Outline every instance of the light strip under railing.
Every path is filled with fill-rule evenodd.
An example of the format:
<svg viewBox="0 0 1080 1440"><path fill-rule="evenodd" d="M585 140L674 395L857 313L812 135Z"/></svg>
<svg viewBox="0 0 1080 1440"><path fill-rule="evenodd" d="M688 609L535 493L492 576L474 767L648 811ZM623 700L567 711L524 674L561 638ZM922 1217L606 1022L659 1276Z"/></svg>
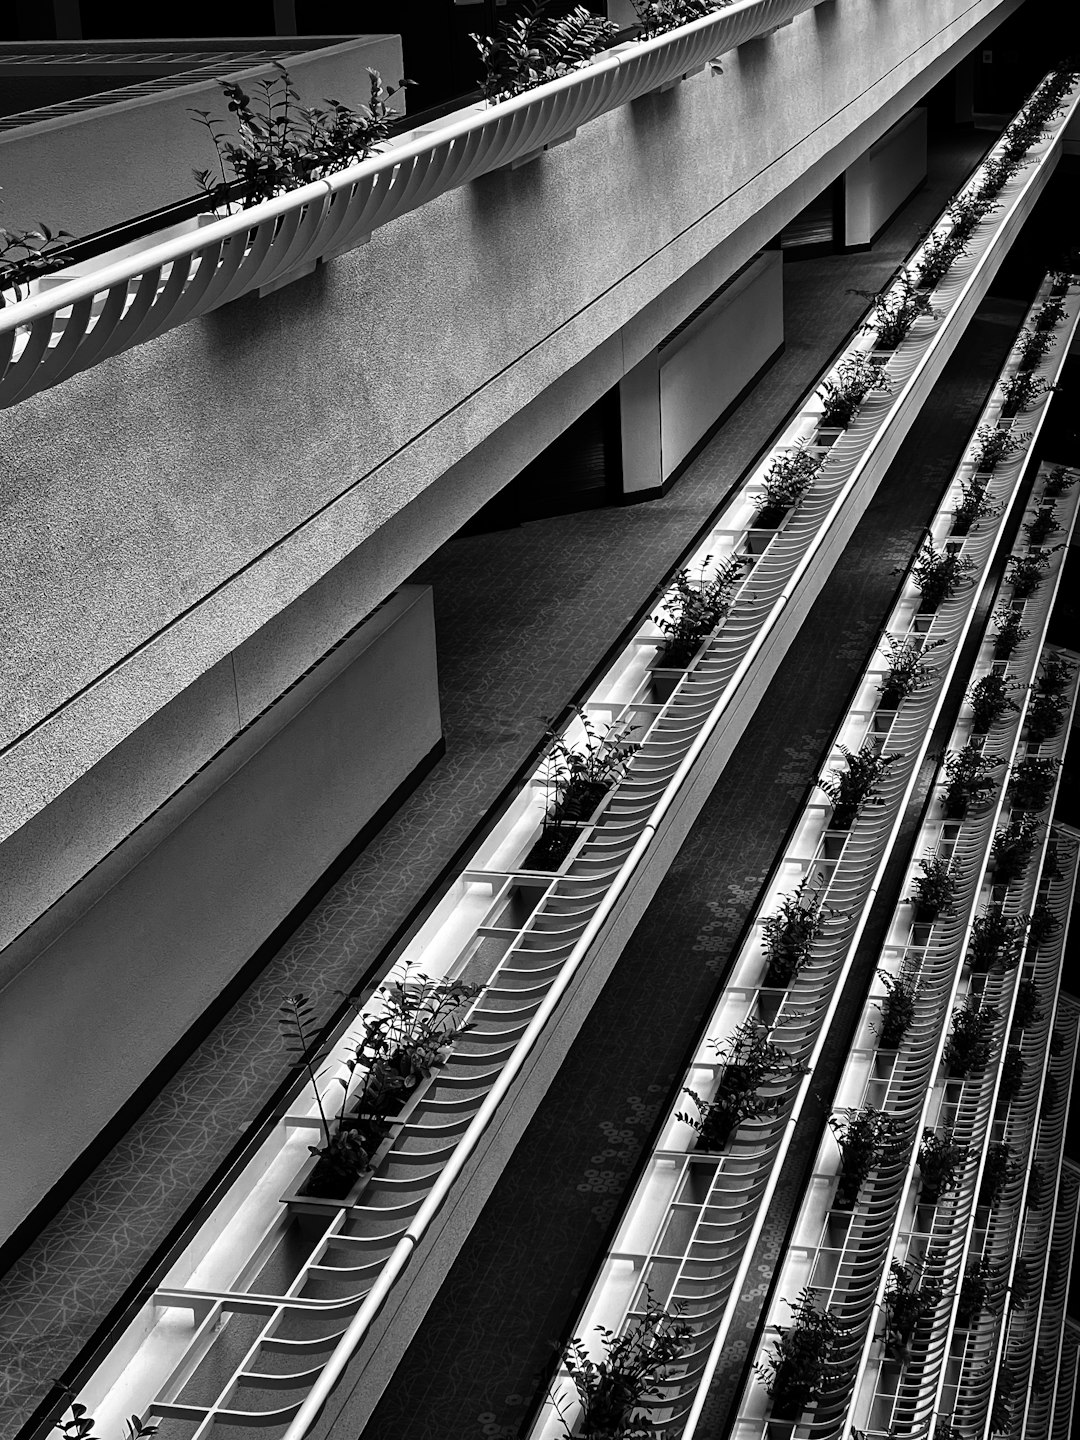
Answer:
<svg viewBox="0 0 1080 1440"><path fill-rule="evenodd" d="M945 936L946 947L941 956L952 979L943 995L938 995L932 1006L936 1013L937 1039L931 1073L937 1069L945 1040L944 1025L955 998L955 992L960 980L960 958L970 927L971 917L982 881L982 871L991 841L994 815L980 817L977 822L964 822L970 829L979 831L977 854L967 858L973 861L967 882L968 900L960 913L966 917L958 934L955 921L942 928L948 928L952 937ZM876 997L872 994L864 1013L860 1032L861 1040L856 1043L848 1071L857 1072L866 1078L867 1070L862 1056L872 1055L875 1049L872 1013L883 997L883 993ZM907 951L909 941L904 939L907 932L909 908L902 898L890 935L890 950L899 945L900 966ZM745 1410L746 1401L734 1433L738 1438L760 1433L760 1426L767 1423L763 1412L759 1415L759 1402L752 1403L750 1411ZM816 1170L828 1176L835 1167L835 1142L828 1136L822 1143ZM932 809L927 815L921 840L926 844L933 841L942 825L938 812ZM919 1023L917 1035L911 1043L922 1049L925 1039L925 1024L929 1016L925 1016ZM869 1332L863 1344L863 1357L858 1367L861 1374L865 1367L872 1337ZM890 1252L895 1248L896 1238L903 1216L898 1212L893 1227L894 1235L886 1248ZM920 1132L931 1097L928 1091L921 1109L923 1113L914 1130L915 1136ZM823 1431L814 1420L806 1421L806 1433L832 1433L827 1426ZM801 1285L788 1283L777 1287L777 1295L789 1295ZM1013 736L1012 749L1018 744L1020 727L1018 718L1010 727ZM1043 596L1043 626L1048 621L1050 592ZM822 1203L816 1191L812 1189L804 1207ZM841 1094L854 1083L846 1072L841 1084ZM869 1423L869 1416L860 1414L854 1417L856 1425L863 1426ZM883 1259L877 1290L883 1290L885 1279ZM806 1230L808 1222L804 1219L797 1222L796 1234ZM915 1162L914 1146L908 1161L909 1177ZM1030 647L1029 665L1034 665L1036 647ZM892 1083L890 1079L884 1105L888 1109ZM988 670L991 666L988 658L981 660L981 667ZM966 731L967 721L962 718L959 729ZM1070 523L1075 512L1076 502L1074 497L1070 517ZM860 1386L852 1385L851 1393L856 1394ZM751 1395L759 1388L752 1384ZM880 1292L875 1303L880 1307ZM845 1421L838 1421L842 1429ZM876 1089L880 1090L881 1085L876 1083Z"/></svg>
<svg viewBox="0 0 1080 1440"><path fill-rule="evenodd" d="M395 139L383 151L322 180L232 214L110 263L107 256L86 275L68 280L0 309L0 406L9 406L83 369L311 264L355 248L377 228L460 186L562 140L585 123L703 67L709 59L770 32L812 8L822 0L737 0L728 7L654 38L621 44L556 80L497 103L478 103Z"/></svg>
<svg viewBox="0 0 1080 1440"><path fill-rule="evenodd" d="M755 595L747 598L743 620L737 605L726 628L705 648L665 703L640 706L651 724L625 784L617 790L558 875L527 875L547 896L518 935L535 934L539 918L571 907L578 912L572 924L564 924L557 960L566 972L543 1015L552 1013L683 784L787 606L810 571L851 494L866 478L870 455L887 440L886 422L925 395L948 349L944 336L952 317L966 312L988 280L987 259L997 239L1018 223L1022 207L1033 202L1036 173L1002 193L1006 208L997 225L985 225L973 252L938 292L948 314L919 324L888 364L901 386L887 403L869 404L847 437L835 447L808 503L766 544L777 546L776 562L765 553L750 554ZM514 819L495 833L485 859L477 856L459 885L489 886L489 913L521 875L520 860L544 813L539 783L528 789ZM144 1389L124 1380L125 1360L135 1363L133 1345L123 1340L99 1371L92 1392L100 1424L114 1403L118 1416L147 1405ZM733 553L749 535L766 461L745 485L698 553ZM338 1373L355 1341L403 1269L420 1234L419 1210L402 1235L396 1258L364 1310L365 1320L344 1332L331 1371ZM212 1299L182 1298L185 1274L205 1269L205 1254L193 1240L189 1259L173 1267L158 1294L163 1305L251 1305L250 1294L223 1295L218 1286L207 1287ZM450 1182L480 1141L495 1104L476 1114L458 1142L457 1157L445 1183L436 1182L431 1205L423 1209L424 1224L450 1190ZM522 1022L500 1096L523 1064L541 1025L528 1029L535 1009ZM813 402L784 432L780 449L814 437L820 402ZM660 633L647 623L628 651L637 665L644 650L655 657ZM646 755L655 731L657 759L644 788L653 794L643 808L640 758ZM588 701L594 716L628 708L596 693ZM228 1199L224 1209L240 1230L243 1200ZM768 607L755 593L764 587L767 574L774 575ZM313 1414L331 1379L314 1391L308 1413ZM292 1142L292 1155L302 1159L306 1135ZM209 1410L241 1419L243 1414L215 1404ZM507 870L504 859L493 865L497 852L518 857ZM261 1153L257 1174L270 1165L270 1153ZM281 1299L285 1308L302 1308L298 1300ZM669 717L674 717L675 742L668 739ZM304 1117L290 1116L287 1123L303 1128ZM642 683L648 684L648 665L641 659ZM165 1401L178 1415L180 1401ZM502 896L495 896L494 882L503 884ZM600 839L590 853L590 834ZM308 1418L300 1413L298 1435ZM436 911L438 923L450 913ZM195 1328L208 1335L209 1323ZM183 1379L184 1364L174 1374Z"/></svg>

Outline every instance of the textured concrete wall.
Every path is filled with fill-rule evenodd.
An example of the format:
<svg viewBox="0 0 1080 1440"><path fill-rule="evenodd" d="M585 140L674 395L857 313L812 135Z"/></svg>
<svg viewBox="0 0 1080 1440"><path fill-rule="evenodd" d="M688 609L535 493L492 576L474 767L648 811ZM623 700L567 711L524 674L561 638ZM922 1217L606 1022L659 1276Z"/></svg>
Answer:
<svg viewBox="0 0 1080 1440"><path fill-rule="evenodd" d="M847 170L845 177L845 243L849 245L868 245L899 207L927 177L927 111L918 106Z"/></svg>
<svg viewBox="0 0 1080 1440"><path fill-rule="evenodd" d="M7 1159L0 1194L0 1238L7 1237L204 1011L308 888L435 745L441 735L431 588L407 586L204 772L176 802L186 814L159 817L131 841L143 851L139 863L104 878L96 904L81 914L4 990L0 1010L0 1086L8 1099L0 1119L0 1145ZM58 1046L71 1056L64 1102L42 1127L38 1089L25 1081Z"/></svg>
<svg viewBox="0 0 1080 1440"><path fill-rule="evenodd" d="M228 120L220 84L213 80L119 101L107 107L47 119L0 134L0 172L3 176L3 224L17 226L43 222L77 236L88 235L185 199L197 192L191 170L214 167L216 159L213 143L189 112L193 107ZM401 41L396 35L370 35L284 60L304 106L319 105L329 96L356 107L369 99L368 67L379 71L387 84L396 84L402 74ZM237 77L247 89L275 71L266 64L238 70ZM403 108L404 92L392 98L392 108Z"/></svg>
<svg viewBox="0 0 1080 1440"><path fill-rule="evenodd" d="M728 275L886 129L1015 3L836 0L726 57L723 77L706 74L602 118L533 164L474 183L375 233L370 244L265 300L247 299L81 375L0 415L6 553L14 557L0 641L10 665L0 742L10 746L0 771L0 836L10 833L364 542L371 604L392 588L466 515L452 478L466 474L478 504L545 443L546 430L515 419L553 413L543 396L553 386L565 425L584 404L560 383L586 361L612 383L657 343L654 307L667 292L686 296L686 313L705 296L682 281L719 254Z"/></svg>

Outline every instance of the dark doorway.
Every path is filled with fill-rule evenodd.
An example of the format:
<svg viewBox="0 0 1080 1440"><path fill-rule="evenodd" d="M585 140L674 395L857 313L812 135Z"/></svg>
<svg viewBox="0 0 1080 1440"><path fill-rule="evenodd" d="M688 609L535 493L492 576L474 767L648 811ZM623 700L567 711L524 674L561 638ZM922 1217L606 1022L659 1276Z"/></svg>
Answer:
<svg viewBox="0 0 1080 1440"><path fill-rule="evenodd" d="M617 386L612 389L575 421L466 524L461 533L470 534L515 527L526 521L616 504L621 500L621 445Z"/></svg>

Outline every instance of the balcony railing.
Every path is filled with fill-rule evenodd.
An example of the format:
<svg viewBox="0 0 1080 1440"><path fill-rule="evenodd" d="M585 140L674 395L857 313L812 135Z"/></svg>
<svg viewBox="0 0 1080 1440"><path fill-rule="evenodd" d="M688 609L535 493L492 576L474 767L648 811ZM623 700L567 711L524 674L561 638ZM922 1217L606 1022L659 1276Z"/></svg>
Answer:
<svg viewBox="0 0 1080 1440"><path fill-rule="evenodd" d="M62 272L38 293L0 309L0 407L8 407L97 363L250 292L278 284L364 242L373 231L445 193L500 168L520 162L565 139L587 122L702 69L709 60L786 24L821 0L736 0L731 6L653 39L624 42L561 78L496 104L473 104L428 127L400 135L382 152L324 179L220 219L213 214L185 223L179 233L122 258L104 256L82 277L65 279Z"/></svg>

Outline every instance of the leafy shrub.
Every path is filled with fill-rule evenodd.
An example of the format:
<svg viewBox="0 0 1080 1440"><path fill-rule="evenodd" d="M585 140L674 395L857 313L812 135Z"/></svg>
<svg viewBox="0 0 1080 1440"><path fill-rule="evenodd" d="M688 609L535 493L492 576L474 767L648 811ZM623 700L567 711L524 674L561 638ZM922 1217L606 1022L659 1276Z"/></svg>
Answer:
<svg viewBox="0 0 1080 1440"><path fill-rule="evenodd" d="M1018 984L1013 1013L1013 1026L1021 1031L1038 1022L1042 1017L1043 1013L1039 1004L1038 990L1031 979L1021 979Z"/></svg>
<svg viewBox="0 0 1080 1440"><path fill-rule="evenodd" d="M995 658L1000 659L1008 658L1022 642L1030 636L1031 631L1022 627L1022 612L1009 605L1003 605L995 612L994 617L997 627L995 634Z"/></svg>
<svg viewBox="0 0 1080 1440"><path fill-rule="evenodd" d="M949 864L942 856L932 855L919 860L919 864L922 874L914 879L912 902L916 908L916 920L933 920L940 914L952 914L960 883L959 878L952 875Z"/></svg>
<svg viewBox="0 0 1080 1440"><path fill-rule="evenodd" d="M1026 1067L1026 1063L1019 1049L1014 1046L1009 1046L1003 1059L999 1087L999 1095L1007 1102L1011 1102L1019 1093L1023 1083Z"/></svg>
<svg viewBox="0 0 1080 1440"><path fill-rule="evenodd" d="M1014 806L1018 809L1028 811L1041 811L1047 806L1060 768L1060 761L1052 757L1029 756L1016 762L1010 771L1009 790Z"/></svg>
<svg viewBox="0 0 1080 1440"><path fill-rule="evenodd" d="M1009 918L1000 904L993 904L973 920L968 956L974 973L984 973L993 968L1010 971L1018 965L1025 936L1025 921L1023 917Z"/></svg>
<svg viewBox="0 0 1080 1440"><path fill-rule="evenodd" d="M863 804L878 802L880 795L880 785L891 766L904 758L902 754L883 756L867 742L855 753L842 745L838 745L844 761L844 769L831 771L828 777L819 781L820 786L832 802L834 807L831 824L833 828L844 829L851 827Z"/></svg>
<svg viewBox="0 0 1080 1440"><path fill-rule="evenodd" d="M602 1326L597 1327L603 1358L594 1361L580 1338L572 1338L560 1358L574 1385L583 1409L580 1429L565 1429L567 1440L572 1434L582 1440L635 1440L652 1434L647 1414L639 1414L643 1406L662 1397L671 1367L678 1364L693 1337L693 1328L682 1318L678 1305L669 1311L657 1303L648 1290L644 1314L631 1316L620 1334Z"/></svg>
<svg viewBox="0 0 1080 1440"><path fill-rule="evenodd" d="M758 1371L767 1393L773 1398L773 1414L797 1414L820 1396L833 1371L833 1360L846 1330L841 1322L827 1310L819 1312L814 1303L812 1291L808 1287L801 1292L793 1308L793 1321L790 1327L780 1329L778 1338Z"/></svg>
<svg viewBox="0 0 1080 1440"><path fill-rule="evenodd" d="M683 1091L693 1101L697 1115L680 1112L676 1118L698 1131L702 1148L712 1151L722 1148L732 1131L748 1120L769 1118L777 1113L786 1098L784 1094L760 1095L758 1089L767 1084L774 1086L805 1073L806 1065L769 1040L770 1028L750 1017L743 1021L724 1042L712 1042L718 1059L723 1065L714 1097L707 1101L685 1086Z"/></svg>
<svg viewBox="0 0 1080 1440"><path fill-rule="evenodd" d="M1024 448L1030 438L1030 432L1000 429L987 425L977 427L971 459L975 470L979 472L992 472L1004 461Z"/></svg>
<svg viewBox="0 0 1080 1440"><path fill-rule="evenodd" d="M928 296L919 292L906 271L902 271L890 287L878 293L859 290L853 292L871 300L871 314L861 327L864 333L874 332L878 346L884 349L894 349L898 347L919 318L926 316L937 318L938 312L934 310Z"/></svg>
<svg viewBox="0 0 1080 1440"><path fill-rule="evenodd" d="M1009 711L1018 711L1019 707L1010 697L1010 692L1017 690L1016 682L1010 682L995 672L989 672L974 683L968 692L967 698L971 711L973 734L984 734Z"/></svg>
<svg viewBox="0 0 1080 1440"><path fill-rule="evenodd" d="M909 1347L919 1321L935 1309L942 1299L942 1285L935 1279L922 1277L920 1269L913 1264L892 1260L884 1297L887 1344L902 1350Z"/></svg>
<svg viewBox="0 0 1080 1440"><path fill-rule="evenodd" d="M1007 1182L1023 1173L1023 1165L1019 1166L1012 1160L1011 1147L1006 1141L995 1141L988 1146L984 1163L978 1203L992 1208L996 1206Z"/></svg>
<svg viewBox="0 0 1080 1440"><path fill-rule="evenodd" d="M920 286L932 290L939 285L954 263L968 248L967 241L953 231L932 231L925 240L915 264L916 277Z"/></svg>
<svg viewBox="0 0 1080 1440"><path fill-rule="evenodd" d="M922 597L922 609L935 611L943 601L955 594L963 578L975 569L974 561L957 550L937 550L932 539L928 536L919 552L912 568L912 580Z"/></svg>
<svg viewBox="0 0 1080 1440"><path fill-rule="evenodd" d="M660 613L652 618L667 639L663 659L665 664L679 667L686 666L705 638L715 631L729 611L743 571L742 561L735 557L717 563L713 576L707 579L707 571L713 557L705 556L699 576L695 581L686 569L679 571L674 578L671 588L661 602Z"/></svg>
<svg viewBox="0 0 1080 1440"><path fill-rule="evenodd" d="M1039 398L1054 391L1058 388L1044 378L1029 371L1022 370L1001 383L1001 392L1003 404L1003 413L1014 413L1030 410Z"/></svg>
<svg viewBox="0 0 1080 1440"><path fill-rule="evenodd" d="M835 1204L838 1208L849 1209L856 1203L860 1188L875 1167L884 1159L895 1153L902 1138L902 1131L895 1119L868 1106L845 1119L830 1116L829 1123L835 1135L841 1154L841 1167Z"/></svg>
<svg viewBox="0 0 1080 1440"><path fill-rule="evenodd" d="M945 1045L944 1060L951 1074L958 1077L965 1077L984 1068L989 1061L995 1026L1001 1014L993 1005L980 1006L978 997L970 993L961 1005L953 1010L951 1028Z"/></svg>
<svg viewBox="0 0 1080 1440"><path fill-rule="evenodd" d="M996 832L991 847L991 857L994 863L994 880L996 884L1011 884L1024 872L1034 851L1043 822L1031 815L1023 814L1009 820L1006 826Z"/></svg>
<svg viewBox="0 0 1080 1440"><path fill-rule="evenodd" d="M596 16L579 4L562 16L549 17L544 14L544 5L526 6L525 13L498 26L494 35L469 34L477 48L484 68L479 87L486 100L493 103L519 94L579 69L615 42L619 31L612 22Z"/></svg>
<svg viewBox="0 0 1080 1440"><path fill-rule="evenodd" d="M820 423L824 427L848 428L867 395L874 391L889 392L892 383L882 368L874 364L866 354L857 350L846 356L837 364L833 378L824 381L817 392L824 402Z"/></svg>
<svg viewBox="0 0 1080 1440"><path fill-rule="evenodd" d="M968 1159L968 1147L958 1144L951 1129L947 1128L939 1132L927 1127L923 1133L917 1160L921 1178L921 1199L923 1203L936 1204L943 1194L955 1185Z"/></svg>
<svg viewBox="0 0 1080 1440"><path fill-rule="evenodd" d="M902 971L897 977L879 969L878 974L886 988L886 996L883 1003L877 1007L881 1016L881 1025L878 1031L879 1041L883 1048L892 1049L898 1048L914 1020L916 995L918 991L917 978L913 971Z"/></svg>
<svg viewBox="0 0 1080 1440"><path fill-rule="evenodd" d="M1019 352L1019 367L1022 372L1033 370L1056 343L1056 337L1050 332L1024 328L1018 336Z"/></svg>
<svg viewBox="0 0 1080 1440"><path fill-rule="evenodd" d="M885 642L888 653L888 671L878 686L882 708L895 708L910 695L926 687L937 673L937 668L926 664L926 657L941 645L942 641L935 641L925 644L913 639L901 639L886 633Z"/></svg>
<svg viewBox="0 0 1080 1440"><path fill-rule="evenodd" d="M804 446L798 446L779 455L771 463L763 479L763 496L758 510L757 523L764 525L778 524L787 511L798 506L824 463L822 457L810 454Z"/></svg>
<svg viewBox="0 0 1080 1440"><path fill-rule="evenodd" d="M1055 505L1045 506L1040 507L1031 521L1025 523L1024 529L1028 536L1029 544L1033 546L1040 546L1046 538L1060 528Z"/></svg>
<svg viewBox="0 0 1080 1440"><path fill-rule="evenodd" d="M18 301L28 297L30 282L52 272L64 264L63 256L54 253L73 238L68 232L51 228L40 221L36 227L20 230L0 227L0 309L12 300Z"/></svg>
<svg viewBox="0 0 1080 1440"><path fill-rule="evenodd" d="M633 0L633 5L641 31L641 38L649 39L712 13L732 0Z"/></svg>
<svg viewBox="0 0 1080 1440"><path fill-rule="evenodd" d="M336 100L327 100L328 109L301 106L287 69L274 61L275 76L257 82L255 100L236 82L221 82L229 113L234 116L238 134L235 140L224 135L224 122L199 109L190 111L208 131L218 155L218 171L195 169L194 176L214 207L237 197L247 208L342 170L374 154L390 137L393 116L386 101L410 81L402 80L397 87L385 88L379 73L370 69L370 103L355 111Z"/></svg>
<svg viewBox="0 0 1080 1440"><path fill-rule="evenodd" d="M968 1263L961 1285L956 1317L957 1324L964 1328L972 1326L984 1311L991 1306L996 1298L995 1292L1001 1277L999 1270L983 1257Z"/></svg>
<svg viewBox="0 0 1080 1440"><path fill-rule="evenodd" d="M808 962L814 942L822 931L827 913L822 906L823 884L815 890L809 890L810 877L806 876L793 893L782 897L775 912L762 921L762 942L768 964L765 980L766 986L787 987Z"/></svg>
<svg viewBox="0 0 1080 1440"><path fill-rule="evenodd" d="M960 536L968 534L972 528L984 519L992 518L1000 512L1001 506L989 497L986 486L981 482L973 478L960 480L961 499L953 511L952 533Z"/></svg>
<svg viewBox="0 0 1080 1440"><path fill-rule="evenodd" d="M995 790L997 784L990 772L1005 763L1001 757L987 754L970 742L959 751L947 752L943 764L945 783L944 802L946 813L950 818L964 818L971 804L981 801Z"/></svg>
<svg viewBox="0 0 1080 1440"><path fill-rule="evenodd" d="M1044 495L1048 497L1057 497L1065 494L1080 477L1076 474L1071 474L1066 466L1056 466L1049 473L1044 488Z"/></svg>

